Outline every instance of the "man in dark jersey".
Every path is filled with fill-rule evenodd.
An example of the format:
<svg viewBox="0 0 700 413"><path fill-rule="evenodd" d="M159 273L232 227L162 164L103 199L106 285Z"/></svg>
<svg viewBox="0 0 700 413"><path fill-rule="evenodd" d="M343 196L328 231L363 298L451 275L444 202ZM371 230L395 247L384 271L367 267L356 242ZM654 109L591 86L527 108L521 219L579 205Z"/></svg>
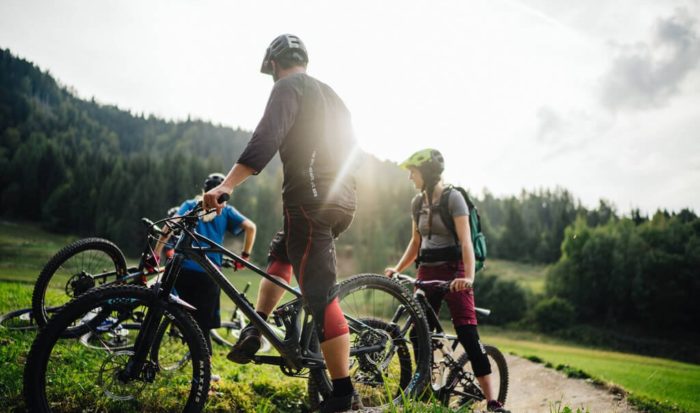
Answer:
<svg viewBox="0 0 700 413"><path fill-rule="evenodd" d="M284 228L271 242L268 272L288 282L295 273L304 299L312 312L327 367L333 382L333 393L323 405L322 411L333 412L345 411L351 409L353 389L348 370L349 350L348 327L333 290L336 280L336 263L334 239L350 226L356 206L354 159L357 148L351 125L350 113L343 102L329 86L306 74L308 56L305 46L297 36L287 34L276 37L267 49L260 72L272 75L275 82L263 116L246 148L221 185L204 194L204 207L220 209L217 199L224 193L228 194L247 178L260 172L278 151L283 165L284 178L283 185ZM260 333L251 325L242 331L240 340L229 355L229 359L238 362L248 362L259 348ZM256 310L265 319L282 296L283 290L267 280L262 280Z"/></svg>

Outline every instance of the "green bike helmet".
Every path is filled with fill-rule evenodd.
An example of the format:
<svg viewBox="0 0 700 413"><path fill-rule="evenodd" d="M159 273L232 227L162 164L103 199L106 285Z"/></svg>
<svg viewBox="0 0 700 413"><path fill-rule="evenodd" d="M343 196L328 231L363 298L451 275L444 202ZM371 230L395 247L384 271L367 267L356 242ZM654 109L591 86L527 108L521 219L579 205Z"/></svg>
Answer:
<svg viewBox="0 0 700 413"><path fill-rule="evenodd" d="M422 173L424 177L433 176L440 176L444 170L444 158L438 150L429 148L416 152L398 166L406 169L413 167L417 168Z"/></svg>

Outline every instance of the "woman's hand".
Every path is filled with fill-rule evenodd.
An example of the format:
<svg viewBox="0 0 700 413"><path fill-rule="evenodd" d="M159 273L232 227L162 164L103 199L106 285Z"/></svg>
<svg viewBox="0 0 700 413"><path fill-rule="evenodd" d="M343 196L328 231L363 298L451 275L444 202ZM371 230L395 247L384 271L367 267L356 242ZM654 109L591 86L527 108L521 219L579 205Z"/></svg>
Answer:
<svg viewBox="0 0 700 413"><path fill-rule="evenodd" d="M451 282L450 287L450 292L454 292L459 291L472 289L473 287L473 280L472 280L465 278L456 278Z"/></svg>
<svg viewBox="0 0 700 413"><path fill-rule="evenodd" d="M392 278L394 274L400 272L394 267L388 267L384 269L384 274L389 277Z"/></svg>

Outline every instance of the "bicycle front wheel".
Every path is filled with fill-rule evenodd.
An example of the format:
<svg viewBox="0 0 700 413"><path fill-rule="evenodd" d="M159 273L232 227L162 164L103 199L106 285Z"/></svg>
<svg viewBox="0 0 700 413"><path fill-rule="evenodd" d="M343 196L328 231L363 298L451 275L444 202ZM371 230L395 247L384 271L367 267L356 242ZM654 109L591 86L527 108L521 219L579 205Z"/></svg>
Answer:
<svg viewBox="0 0 700 413"><path fill-rule="evenodd" d="M52 307L59 308L72 299L81 295L94 287L115 281L126 274L127 270L125 257L119 248L113 243L105 239L97 238L86 238L74 242L65 247L55 254L44 267L35 284L32 296L32 314L39 327L43 327L52 316L46 309Z"/></svg>
<svg viewBox="0 0 700 413"><path fill-rule="evenodd" d="M154 291L144 287L121 285L96 288L64 306L38 334L28 355L24 373L24 395L29 411L37 412L84 411L113 411L124 412L169 411L200 412L206 401L210 378L210 366L208 352L203 334L189 313L175 304L158 300ZM109 345L88 347L81 344L79 340L63 339L62 334L66 328L94 313L107 314L117 320L125 319L123 314L132 314L143 309L146 314L156 308L163 311L164 317L180 327L183 341L192 361L187 367L167 374L160 372L156 363L149 356L139 371L133 371L134 353L132 349L112 350ZM94 325L87 323L97 339L103 336Z"/></svg>
<svg viewBox="0 0 700 413"><path fill-rule="evenodd" d="M363 405L367 407L383 408L393 403L400 403L403 397L415 397L420 395L429 379L430 357L430 337L428 327L422 310L409 291L396 282L384 276L372 274L361 274L339 283L337 297L349 326L351 350L350 365L350 377ZM310 404L315 406L330 395L331 383L325 368L310 371L309 390Z"/></svg>

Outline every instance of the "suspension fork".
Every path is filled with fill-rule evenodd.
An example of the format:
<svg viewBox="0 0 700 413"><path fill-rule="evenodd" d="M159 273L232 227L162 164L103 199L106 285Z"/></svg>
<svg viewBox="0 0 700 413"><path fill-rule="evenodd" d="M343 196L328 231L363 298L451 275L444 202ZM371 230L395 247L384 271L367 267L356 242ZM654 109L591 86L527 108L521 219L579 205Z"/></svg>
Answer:
<svg viewBox="0 0 700 413"><path fill-rule="evenodd" d="M153 286L157 293L148 303L148 309L145 315L144 320L135 341L134 350L134 354L129 361L123 374L125 379L130 380L137 379L145 364L156 339L156 335L163 318L164 310L162 303L167 302L167 298L174 285L181 268L181 264L185 257L181 254L177 254L167 265L164 277L164 282L162 286L157 284Z"/></svg>

